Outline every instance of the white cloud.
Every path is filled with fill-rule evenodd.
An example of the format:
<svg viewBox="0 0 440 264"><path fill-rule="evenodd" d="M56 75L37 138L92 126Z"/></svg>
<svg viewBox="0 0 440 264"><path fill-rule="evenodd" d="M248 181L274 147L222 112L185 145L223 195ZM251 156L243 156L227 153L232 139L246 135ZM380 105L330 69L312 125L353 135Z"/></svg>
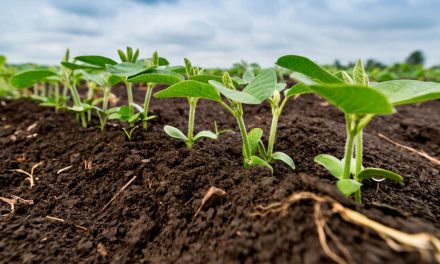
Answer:
<svg viewBox="0 0 440 264"><path fill-rule="evenodd" d="M5 53L11 62L21 62L58 63L66 48L70 48L73 55L88 54L99 54L115 57L117 49L128 45L141 48L141 56L148 56L155 50L175 63L180 63L184 56L202 66L228 66L242 59L268 66L272 65L278 56L295 53L306 55L322 63L328 63L338 58L343 62L352 61L359 57L366 59L371 57L387 62L400 61L413 50L420 49L426 53L429 64L440 64L440 24L436 11L440 9L440 2L433 0L302 0L295 1L281 0L266 1L262 0L224 1L167 0L111 0L107 1L71 0L0 0L0 5L4 11L0 19L0 53Z"/></svg>

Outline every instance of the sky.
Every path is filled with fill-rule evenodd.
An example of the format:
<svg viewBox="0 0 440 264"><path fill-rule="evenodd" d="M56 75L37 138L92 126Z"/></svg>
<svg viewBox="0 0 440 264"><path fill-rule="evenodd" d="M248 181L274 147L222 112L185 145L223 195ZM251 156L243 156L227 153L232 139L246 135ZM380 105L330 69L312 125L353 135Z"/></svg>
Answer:
<svg viewBox="0 0 440 264"><path fill-rule="evenodd" d="M182 64L183 57L188 57L193 63L202 67L227 67L242 59L249 62L256 62L264 66L272 66L277 57L288 54L297 54L307 56L320 63L332 63L336 58L344 63L355 60L373 58L386 63L391 63L404 60L412 50L422 50L426 56L428 65L440 64L440 0L222 0L33 0L0 0L0 54L6 54L10 63L34 62L45 64L55 64L60 61L66 48L70 48L72 55L101 55L117 58L116 49L128 46L139 48L141 57L149 57L155 50L175 64Z"/></svg>

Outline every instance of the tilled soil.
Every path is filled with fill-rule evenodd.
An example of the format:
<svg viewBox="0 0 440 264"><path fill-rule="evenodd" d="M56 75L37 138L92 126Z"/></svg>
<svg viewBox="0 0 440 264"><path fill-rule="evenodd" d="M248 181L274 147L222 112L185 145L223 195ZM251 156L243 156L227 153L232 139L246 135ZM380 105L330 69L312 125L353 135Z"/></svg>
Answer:
<svg viewBox="0 0 440 264"><path fill-rule="evenodd" d="M401 174L405 180L400 184L388 182L365 182L362 190L363 204L357 207L352 200L339 194L335 187L335 180L322 168L313 162L314 156L325 152L342 158L345 138L344 118L340 112L314 95L304 95L289 102L280 119L276 149L287 153L295 160L297 168L293 171L283 164L276 163L274 175L262 168L243 169L242 165L240 133L222 135L218 141L201 140L189 151L184 144L166 136L162 127L167 124L186 130L188 107L185 99L153 101L151 111L158 118L151 122L147 131L135 130L131 143L124 135L121 124L113 123L101 131L94 127L82 129L71 114L41 107L25 100L3 101L0 107L0 197L10 198L14 195L34 201L34 205L16 204L16 213L10 214L10 205L0 200L0 263L332 263L331 259L323 252L315 223L313 201L304 201L291 205L286 215L274 213L263 216L253 216L257 206L283 201L293 193L306 191L329 196L346 206L384 224L408 233L427 232L440 238L440 167L424 158L385 141L377 133L436 157L440 157L440 101L400 107L395 115L376 118L365 130L365 165L385 168ZM434 261L414 252L398 252L389 247L377 233L347 222L337 215L326 215L327 224L357 263L417 263ZM196 114L196 131L213 128L214 120L221 129L228 128L238 131L235 120L217 104L200 100ZM261 126L266 132L270 125L270 109L268 105L244 107L248 129ZM205 194L211 186L225 190L226 196L209 203L195 216ZM17 169L30 170L32 165L44 161L35 171L36 185L31 189L23 174L10 170ZM103 210L105 206L120 189L136 175L136 179ZM330 248L340 256L345 256L327 236ZM143 91L136 91L141 102ZM68 166L72 167L60 173L56 172Z"/></svg>

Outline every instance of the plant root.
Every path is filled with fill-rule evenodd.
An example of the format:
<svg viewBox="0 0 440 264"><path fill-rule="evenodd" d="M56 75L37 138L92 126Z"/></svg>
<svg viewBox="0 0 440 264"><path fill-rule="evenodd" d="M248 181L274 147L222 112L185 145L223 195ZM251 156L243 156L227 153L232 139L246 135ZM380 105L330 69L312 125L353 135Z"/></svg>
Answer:
<svg viewBox="0 0 440 264"><path fill-rule="evenodd" d="M15 206L16 204L20 204L33 205L35 201L31 200L27 200L14 195L11 195L11 198L0 197L0 201L2 201L7 203L10 205L11 211L10 213L2 215L2 216L6 216L11 215L15 213Z"/></svg>
<svg viewBox="0 0 440 264"><path fill-rule="evenodd" d="M44 162L42 161L38 163L37 163L32 166L31 171L30 173L21 169L15 169L10 171L21 173L24 174L28 176L25 180L27 180L31 183L30 184L31 189L34 185L35 187L34 176L34 170Z"/></svg>
<svg viewBox="0 0 440 264"><path fill-rule="evenodd" d="M111 199L100 211L100 213L104 211L112 202L115 198L127 188L137 177L138 176L135 176L121 188Z"/></svg>
<svg viewBox="0 0 440 264"><path fill-rule="evenodd" d="M420 151L410 147L403 145L392 140L380 133L378 133L378 136L384 139L390 143L402 148L409 151L417 154L427 159L437 165L440 165L440 160L429 155L423 151Z"/></svg>
<svg viewBox="0 0 440 264"><path fill-rule="evenodd" d="M440 240L428 233L423 233L409 234L387 226L375 221L356 211L345 207L340 203L328 196L320 196L316 194L308 192L300 192L291 194L284 202L273 203L266 206L256 206L257 211L249 215L254 216L264 216L274 213L280 213L282 217L286 215L290 206L295 203L306 200L311 200L315 202L314 207L314 220L316 225L321 246L325 254L335 262L339 264L354 263L354 260L348 250L326 224L326 219L322 212L322 204L328 204L330 208L329 216L336 214L346 221L359 226L375 231L387 244L392 249L399 252L403 251L418 252L425 261L431 261L434 255L435 261L440 262ZM327 243L327 234L341 253L342 252L343 257L334 252Z"/></svg>
<svg viewBox="0 0 440 264"><path fill-rule="evenodd" d="M60 218L51 216L46 216L47 219L58 222L63 223L70 225L72 225L79 229L83 230L84 231L88 231L88 228L87 228L83 226L72 223Z"/></svg>
<svg viewBox="0 0 440 264"><path fill-rule="evenodd" d="M221 198L226 195L226 192L224 190L211 186L204 196L202 200L202 202L200 206L194 215L194 217L198 217L197 216L205 205L209 202L208 201L212 200L215 198Z"/></svg>

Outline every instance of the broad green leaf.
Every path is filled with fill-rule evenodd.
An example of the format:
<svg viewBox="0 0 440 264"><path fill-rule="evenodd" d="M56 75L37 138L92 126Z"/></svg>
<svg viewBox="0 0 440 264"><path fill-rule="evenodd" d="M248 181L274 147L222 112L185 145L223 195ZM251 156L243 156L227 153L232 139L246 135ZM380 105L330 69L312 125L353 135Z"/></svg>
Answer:
<svg viewBox="0 0 440 264"><path fill-rule="evenodd" d="M305 75L301 73L297 72L294 72L290 74L290 78L294 80L299 83L310 86L311 85L315 85L319 83L311 79Z"/></svg>
<svg viewBox="0 0 440 264"><path fill-rule="evenodd" d="M243 75L242 80L246 83L250 83L255 77L254 73L250 70L246 70L244 74Z"/></svg>
<svg viewBox="0 0 440 264"><path fill-rule="evenodd" d="M190 80L185 80L187 81L182 81L154 94L154 97L159 98L185 97L195 97L207 99L216 101L220 101L221 99L216 89L210 85L201 82Z"/></svg>
<svg viewBox="0 0 440 264"><path fill-rule="evenodd" d="M295 85L294 86L287 90L285 90L285 96L288 97L289 97L301 94L309 93L313 93L313 92L309 87L305 85L300 83Z"/></svg>
<svg viewBox="0 0 440 264"><path fill-rule="evenodd" d="M164 130L170 137L178 139L183 141L187 141L187 137L177 128L167 125L165 125L164 128Z"/></svg>
<svg viewBox="0 0 440 264"><path fill-rule="evenodd" d="M238 85L244 85L248 83L246 82L242 79L236 76L232 76L234 77L231 77L232 81L236 83Z"/></svg>
<svg viewBox="0 0 440 264"><path fill-rule="evenodd" d="M234 90L226 87L221 83L210 79L209 84L210 84L215 88L223 95L233 101L248 104L259 104L262 102L261 101L252 95L240 91Z"/></svg>
<svg viewBox="0 0 440 264"><path fill-rule="evenodd" d="M275 160L283 161L285 163L293 169L295 169L295 165L293 159L289 156L286 154L282 152L274 152L272 158Z"/></svg>
<svg viewBox="0 0 440 264"><path fill-rule="evenodd" d="M96 55L86 55L84 56L78 56L74 58L75 60L95 66L97 66L103 69L107 68L106 67L106 64L112 65L116 65L118 63L117 62L110 58L102 56Z"/></svg>
<svg viewBox="0 0 440 264"><path fill-rule="evenodd" d="M124 79L122 77L113 75L111 74L110 73L108 78L107 82L108 80L108 85L113 86L119 83L124 82Z"/></svg>
<svg viewBox="0 0 440 264"><path fill-rule="evenodd" d="M330 173L330 174L339 179L342 179L343 175L344 168L343 164L340 160L333 156L326 154L320 154L314 158L314 161L326 168Z"/></svg>
<svg viewBox="0 0 440 264"><path fill-rule="evenodd" d="M155 66L149 67L140 65L135 63L128 62L124 62L119 64L113 65L106 65L108 71L112 74L116 76L127 77L127 78L133 76L151 71L152 71L157 67Z"/></svg>
<svg viewBox="0 0 440 264"><path fill-rule="evenodd" d="M359 85L368 86L368 82L369 83L367 74L366 74L361 60L359 59L356 64L353 70L353 78L355 83Z"/></svg>
<svg viewBox="0 0 440 264"><path fill-rule="evenodd" d="M280 57L277 61L276 64L287 69L304 74L314 80L317 80L324 83L342 83L342 81L325 70L309 59L308 58L296 55L288 55Z"/></svg>
<svg viewBox="0 0 440 264"><path fill-rule="evenodd" d="M101 70L101 68L99 67L93 66L91 65L77 64L69 62L63 62L65 61L61 62L62 66L63 66L71 70Z"/></svg>
<svg viewBox="0 0 440 264"><path fill-rule="evenodd" d="M345 113L352 114L390 114L394 112L394 108L383 94L370 87L357 85L335 84L323 84L317 85L310 86L310 89L326 99Z"/></svg>
<svg viewBox="0 0 440 264"><path fill-rule="evenodd" d="M123 121L127 121L130 117L130 112L129 107L125 105L126 106L117 107L109 109L107 112L109 114L108 118L109 120L113 119L117 119Z"/></svg>
<svg viewBox="0 0 440 264"><path fill-rule="evenodd" d="M341 193L345 195L346 196L348 196L359 190L363 184L351 179L339 179L337 183L337 187Z"/></svg>
<svg viewBox="0 0 440 264"><path fill-rule="evenodd" d="M273 173L273 169L271 165L264 160L257 156L251 156L249 161L248 162L249 167L260 166L262 166L268 168L271 172L272 175Z"/></svg>
<svg viewBox="0 0 440 264"><path fill-rule="evenodd" d="M210 131L202 131L198 133L194 136L194 141L198 140L200 138L204 137L209 138L214 140L218 140L216 139L218 138L216 134Z"/></svg>
<svg viewBox="0 0 440 264"><path fill-rule="evenodd" d="M15 75L11 78L11 84L16 87L19 88L27 88L38 82L40 82L45 81L48 77L55 76L58 74L56 73L51 71L45 70L30 70L28 71L22 72Z"/></svg>
<svg viewBox="0 0 440 264"><path fill-rule="evenodd" d="M190 76L189 75L188 80L192 80L205 83L208 84L210 80L214 80L218 82L222 82L222 78L221 76L211 75L193 75L195 76Z"/></svg>
<svg viewBox="0 0 440 264"><path fill-rule="evenodd" d="M171 85L179 82L183 80L183 79L178 77L174 75L170 75L161 73L148 73L146 74L142 74L132 78L128 79L129 82L138 83L149 83L164 84Z"/></svg>
<svg viewBox="0 0 440 264"><path fill-rule="evenodd" d="M261 73L254 78L244 89L243 92L251 95L258 99L261 102L265 100L273 94L277 87L277 81L276 74L273 70L269 69L271 70L266 70Z"/></svg>
<svg viewBox="0 0 440 264"><path fill-rule="evenodd" d="M440 83L418 81L414 80L396 80L392 81L388 81L374 84L372 88L384 94L394 106L398 105L414 103L418 103L426 101L440 98Z"/></svg>
<svg viewBox="0 0 440 264"><path fill-rule="evenodd" d="M183 66L172 66L165 68L169 71L180 74L185 74L186 72L186 68Z"/></svg>
<svg viewBox="0 0 440 264"><path fill-rule="evenodd" d="M392 181L399 182L403 181L403 177L398 174L395 173L384 169L376 168L365 168L365 169L361 171L359 175L357 175L357 177L361 182L365 179L369 179L375 177L380 178L384 178Z"/></svg>
<svg viewBox="0 0 440 264"><path fill-rule="evenodd" d="M251 155L255 154L259 143L262 137L263 133L262 129L258 128L253 128L248 134L248 139L251 150Z"/></svg>

